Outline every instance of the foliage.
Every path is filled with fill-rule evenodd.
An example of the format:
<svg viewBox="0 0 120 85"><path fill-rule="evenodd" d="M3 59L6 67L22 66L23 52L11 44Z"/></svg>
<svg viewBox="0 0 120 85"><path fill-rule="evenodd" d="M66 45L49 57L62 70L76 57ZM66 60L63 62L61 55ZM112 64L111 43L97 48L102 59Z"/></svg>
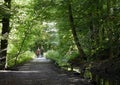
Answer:
<svg viewBox="0 0 120 85"><path fill-rule="evenodd" d="M81 50L83 50L88 60L92 61L93 60L101 60L120 56L120 38L119 40L120 34L120 11L119 5L120 7L120 1L116 0L111 1L109 0L56 0L28 0L24 1L14 0L12 2L11 9L14 9L13 14L15 16L11 16L11 28L9 36L9 40L8 49L7 48L8 55L7 57L14 60L15 59L19 61L20 57L19 55L26 53L28 50L32 52L35 52L36 48L39 47L44 49L44 52L47 52L46 55L49 58L55 61L60 65L66 63L70 60L75 60L73 59L77 56L81 57L79 52L78 45L77 47L76 42L81 44ZM74 30L76 33L76 37L78 37L78 41L75 41L71 28L71 24L69 18L69 5L71 5L72 16L73 18L74 24ZM6 5L2 4L0 6L0 19L4 16L11 14L11 10L6 7Z"/></svg>
<svg viewBox="0 0 120 85"><path fill-rule="evenodd" d="M61 56L59 52L58 51L50 50L46 53L45 57L46 55L46 58L50 59L54 62L59 66L62 66L67 65L67 60Z"/></svg>
<svg viewBox="0 0 120 85"><path fill-rule="evenodd" d="M6 16L9 17L10 17L11 13L10 9L5 5L4 4L0 4L0 19L1 19Z"/></svg>
<svg viewBox="0 0 120 85"><path fill-rule="evenodd" d="M22 64L26 62L31 60L31 58L32 60L34 56L35 56L33 52L27 51L27 52L20 54L16 65ZM8 67L11 67L15 66L15 55L13 58L13 54L9 54L9 56L7 58L7 63ZM12 53L12 52L11 51L11 53Z"/></svg>
<svg viewBox="0 0 120 85"><path fill-rule="evenodd" d="M56 46L56 50L60 53L63 59L71 56L70 54L66 56L66 54L71 48L76 49L76 53L77 51L75 41L74 41L70 27L69 18L68 5L69 1L72 7L72 11L74 22L74 24L76 28L77 35L79 39L78 42L80 42L82 49L84 50L87 57L87 60L100 59L106 59L110 57L114 57L119 56L119 44L118 46L119 39L118 39L120 30L119 32L118 28L119 30L119 25L114 23L119 23L119 11L118 13L119 7L119 1L115 0L114 2L112 1L105 1L98 0L100 1L94 0L89 0L81 1L83 0L78 0L72 1L74 0L70 0L62 1L64 0L58 1L60 0L52 1L51 1L47 0L49 1L45 1L39 2L40 1L35 1L34 5L34 9L37 16L37 18L38 18L47 22L48 21L55 21L58 35L58 45ZM47 5L45 5L43 7L43 3ZM118 51L114 51L115 48ZM41 9L38 8L40 7Z"/></svg>
<svg viewBox="0 0 120 85"><path fill-rule="evenodd" d="M74 51L71 51L67 52L65 56L61 56L61 53L58 51L50 50L46 53L45 57L46 55L46 58L50 59L56 63L60 66L63 67L61 66L65 67L63 66L69 66L72 62L76 62L74 64L76 63L77 65L77 62L73 60L79 59L79 60L76 61L80 61L80 57L79 58L80 54L79 56L78 52Z"/></svg>

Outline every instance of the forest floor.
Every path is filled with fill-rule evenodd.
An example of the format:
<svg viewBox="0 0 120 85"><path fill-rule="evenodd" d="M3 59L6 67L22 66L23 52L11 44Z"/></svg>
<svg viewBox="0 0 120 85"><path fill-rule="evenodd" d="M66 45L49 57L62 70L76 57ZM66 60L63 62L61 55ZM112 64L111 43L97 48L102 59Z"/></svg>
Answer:
<svg viewBox="0 0 120 85"><path fill-rule="evenodd" d="M100 75L103 79L104 78L111 80L116 80L120 81L120 58L119 57L117 58L113 58L102 61L98 61L93 63L92 65L91 72L94 74Z"/></svg>
<svg viewBox="0 0 120 85"><path fill-rule="evenodd" d="M55 66L51 61L46 59L44 57L42 58L36 58L33 60L23 65L18 67L18 71L5 70L1 71L0 72L0 85L90 85L88 81L84 79L77 75L75 75L71 73L64 72L64 71L56 67Z"/></svg>

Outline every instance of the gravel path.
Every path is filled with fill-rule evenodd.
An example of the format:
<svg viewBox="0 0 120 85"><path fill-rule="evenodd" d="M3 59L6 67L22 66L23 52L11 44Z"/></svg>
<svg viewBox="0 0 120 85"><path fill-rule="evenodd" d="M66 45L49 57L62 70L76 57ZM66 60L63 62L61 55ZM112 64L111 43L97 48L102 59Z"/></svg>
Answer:
<svg viewBox="0 0 120 85"><path fill-rule="evenodd" d="M43 57L44 58L36 58L20 67L18 71L0 71L0 85L91 85L89 84L88 84L86 80L82 79L78 76L73 75L69 75L64 72L61 71L52 64L51 61Z"/></svg>

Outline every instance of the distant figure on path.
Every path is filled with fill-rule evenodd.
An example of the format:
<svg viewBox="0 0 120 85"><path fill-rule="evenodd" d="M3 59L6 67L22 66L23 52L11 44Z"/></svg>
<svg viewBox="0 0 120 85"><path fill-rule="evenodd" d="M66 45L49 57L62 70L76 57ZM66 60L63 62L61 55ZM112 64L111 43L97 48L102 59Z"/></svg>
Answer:
<svg viewBox="0 0 120 85"><path fill-rule="evenodd" d="M44 53L44 49L45 48L41 47L41 57L45 56L43 55Z"/></svg>
<svg viewBox="0 0 120 85"><path fill-rule="evenodd" d="M36 51L36 53L37 59L39 57L41 53L39 47L38 48Z"/></svg>

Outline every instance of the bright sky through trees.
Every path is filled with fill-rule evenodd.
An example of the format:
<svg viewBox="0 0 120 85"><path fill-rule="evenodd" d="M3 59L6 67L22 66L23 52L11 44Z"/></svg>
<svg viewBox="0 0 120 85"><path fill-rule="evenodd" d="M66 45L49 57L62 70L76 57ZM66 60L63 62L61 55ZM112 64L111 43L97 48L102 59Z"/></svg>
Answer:
<svg viewBox="0 0 120 85"><path fill-rule="evenodd" d="M31 0L12 0L16 3L22 5L28 5L26 4L30 3Z"/></svg>
<svg viewBox="0 0 120 85"><path fill-rule="evenodd" d="M4 1L5 0L0 0L0 3L3 3Z"/></svg>

